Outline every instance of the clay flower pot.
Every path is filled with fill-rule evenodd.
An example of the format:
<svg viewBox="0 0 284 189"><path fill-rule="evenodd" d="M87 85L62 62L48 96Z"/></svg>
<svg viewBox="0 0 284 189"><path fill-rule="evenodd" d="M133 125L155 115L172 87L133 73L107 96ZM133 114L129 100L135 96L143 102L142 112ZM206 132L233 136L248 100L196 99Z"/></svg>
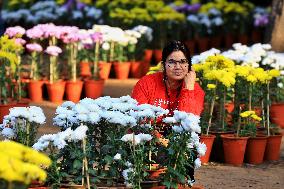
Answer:
<svg viewBox="0 0 284 189"><path fill-rule="evenodd" d="M283 114L284 110L284 103L275 103L271 105L270 114L271 121L282 128L284 128L284 118Z"/></svg>
<svg viewBox="0 0 284 189"><path fill-rule="evenodd" d="M42 87L44 83L43 81L32 80L28 83L28 87L29 99L30 97L31 101L36 102L41 102L43 100L42 95Z"/></svg>
<svg viewBox="0 0 284 189"><path fill-rule="evenodd" d="M86 97L95 99L101 96L103 91L104 85L104 80L88 80L84 82L84 88Z"/></svg>
<svg viewBox="0 0 284 189"><path fill-rule="evenodd" d="M131 62L130 72L131 76L131 77L136 78L141 78L142 74L142 62L136 61L135 61Z"/></svg>
<svg viewBox="0 0 284 189"><path fill-rule="evenodd" d="M65 90L65 81L60 81L52 83L47 83L47 89L49 98L51 102L59 104L62 103Z"/></svg>
<svg viewBox="0 0 284 189"><path fill-rule="evenodd" d="M128 77L130 69L131 63L129 62L124 62L118 63L120 62L115 62L114 64L114 68L117 80L118 79L128 79Z"/></svg>
<svg viewBox="0 0 284 189"><path fill-rule="evenodd" d="M99 72L100 78L105 80L109 78L110 71L111 69L112 63L106 62L104 62L100 61L99 64Z"/></svg>
<svg viewBox="0 0 284 189"><path fill-rule="evenodd" d="M245 159L246 162L252 164L261 164L263 161L264 154L266 146L268 136L258 136L256 137L250 137L248 140L246 148Z"/></svg>
<svg viewBox="0 0 284 189"><path fill-rule="evenodd" d="M221 137L223 141L224 155L225 159L225 163L231 164L237 166L241 166L243 163L248 137L236 137L233 135L221 135Z"/></svg>
<svg viewBox="0 0 284 189"><path fill-rule="evenodd" d="M280 135L272 135L268 137L265 151L264 158L266 160L272 161L279 160L280 154L280 149L282 137L282 134L278 134Z"/></svg>
<svg viewBox="0 0 284 189"><path fill-rule="evenodd" d="M80 99L83 86L83 82L81 81L67 81L66 84L65 88L66 92L66 99L68 100L76 103L79 102Z"/></svg>
<svg viewBox="0 0 284 189"><path fill-rule="evenodd" d="M204 156L200 157L201 163L208 163L209 161L210 156L214 140L215 140L216 136L214 135L201 135L200 138L200 142L205 144L207 148L206 152Z"/></svg>

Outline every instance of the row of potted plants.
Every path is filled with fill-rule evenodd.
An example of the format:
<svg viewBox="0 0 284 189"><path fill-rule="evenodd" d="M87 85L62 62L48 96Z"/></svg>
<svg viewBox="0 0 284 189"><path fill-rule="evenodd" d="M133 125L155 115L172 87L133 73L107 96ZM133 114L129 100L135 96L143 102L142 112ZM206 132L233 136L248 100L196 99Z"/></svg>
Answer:
<svg viewBox="0 0 284 189"><path fill-rule="evenodd" d="M40 108L36 107L19 107L11 109L9 115L5 116L2 126L1 135L7 139L16 141L26 145L31 146L35 149L47 153L52 162L46 170L47 176L46 182L41 184L51 187L72 187L76 186L88 188L95 187L125 187L142 188L150 183L155 187L179 188L177 186L192 186L194 182L192 175L195 169L201 166L200 157L205 154L206 146L199 142L198 134L201 130L199 123L199 116L183 112L175 111L172 117L168 117L168 110L146 104L138 105L137 101L128 96L118 98L102 97L95 99L85 98L76 104L70 101L66 101L56 109L56 114L53 120L55 125L61 127L61 132L54 134L47 134L42 136L34 143L38 126L45 122L45 117ZM162 132L161 128L167 128L167 134ZM8 174L6 171L0 175ZM23 184L29 184L30 180Z"/></svg>
<svg viewBox="0 0 284 189"><path fill-rule="evenodd" d="M247 146L247 155L252 155L251 149L259 149L255 153L259 159L254 161L248 157L247 161L250 163L261 163L263 159L265 149L267 154L273 150L270 149L276 149L273 155L266 155L266 159L271 160L278 160L282 134L275 131L276 127L271 125L270 120L270 112L271 102L281 101L283 88L281 88L281 83L283 84L283 71L283 62L274 52L270 50L271 45L256 44L249 47L245 45L238 44L234 44L232 49L221 53L220 51L215 49L205 52L200 55L193 57L194 67L199 77L200 83L206 91L206 101L207 107L203 113L202 120L204 128L204 134L209 135L211 126L212 126L212 133L218 134L216 140L219 140L219 149L224 147L224 151L220 150L219 155L224 153L225 162L237 165L241 165L244 159L245 149L248 137L250 136ZM262 150L254 146L255 140L259 141L257 129L267 129L263 134L269 137L261 137L262 141ZM211 143L207 145L209 150L212 145L215 137L211 137ZM238 140L243 141L243 147L237 146ZM224 135L224 131L228 131L236 134ZM228 101L231 102L232 108L227 105ZM262 122L257 124L254 119ZM233 161L229 158L235 158L236 162ZM277 144L272 142L277 139ZM267 138L267 147L265 148Z"/></svg>
<svg viewBox="0 0 284 189"><path fill-rule="evenodd" d="M31 2L23 3L18 2L8 3L8 10L3 11L3 17L9 26L21 24L31 27L36 24L52 22L59 24L64 24L68 19L68 23L84 28L91 28L94 23L107 24L124 28L130 28L140 24L148 26L154 29L154 39L151 44L147 48L161 49L169 39L177 39L186 41L197 40L199 52L206 50L206 44L208 44L209 35L216 43L220 43L220 36L225 36L226 41L225 45L228 49L232 43L231 34L238 34L240 42L245 43L249 38L247 34L255 29L262 29L268 24L270 15L269 8L255 7L250 1L238 2L234 2L223 0L216 0L212 2L204 1L194 1L189 3L185 1L163 1L165 0L137 2L117 0L110 2L102 0L94 2L79 2L72 0L59 5L53 1L40 1L33 5ZM25 16L25 20L21 19Z"/></svg>
<svg viewBox="0 0 284 189"><path fill-rule="evenodd" d="M3 71L3 82L7 82L3 86L7 86L8 79L14 80L20 96L22 63L21 60L25 51L30 54L30 73L29 77L31 80L28 85L32 100L39 101L42 99L42 95L41 88L43 83L41 79L43 75L47 76L44 72L44 56L43 52L46 53L49 60L49 68L47 88L51 101L59 103L62 102L65 86L66 85L67 100L79 102L83 85L83 82L78 79L77 70L79 61L91 62L91 73L87 73L89 77L85 80L86 97L96 98L101 96L104 83L103 79L107 79L110 71L110 66L113 64L117 73L117 77L125 80L128 76L130 68L130 62L133 62L131 70L139 72L141 67L145 68L149 67L149 61L136 61L135 57L135 53L143 47L148 40L151 40L151 29L144 26L138 26L130 30L124 30L104 25L94 25L93 30L80 30L79 28L71 26L57 26L53 24L41 24L27 30L19 26L7 28L5 32L6 36L1 37L4 46L5 40L15 44L19 50L15 50L7 48L4 51L13 55L12 59L3 54L3 58L7 63L2 65ZM86 76L86 70L83 62L81 65L83 76ZM59 67L66 67L67 73L60 73ZM64 80L66 76L69 80L65 83ZM6 72L5 69L11 69L11 72ZM63 52L63 57L59 56ZM29 39L29 43L25 42ZM47 46L45 50L43 46Z"/></svg>

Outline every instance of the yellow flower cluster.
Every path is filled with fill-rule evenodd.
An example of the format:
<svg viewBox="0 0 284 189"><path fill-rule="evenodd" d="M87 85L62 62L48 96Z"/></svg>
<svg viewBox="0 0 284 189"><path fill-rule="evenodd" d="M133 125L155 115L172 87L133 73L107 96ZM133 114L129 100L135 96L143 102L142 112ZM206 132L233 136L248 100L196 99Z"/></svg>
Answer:
<svg viewBox="0 0 284 189"><path fill-rule="evenodd" d="M47 156L32 149L21 144L11 141L4 141L0 143L0 178L1 178L9 182L16 181L22 182L28 184L33 180L37 180L44 181L47 176L44 170L39 167L42 166L47 167L51 164L51 160Z"/></svg>
<svg viewBox="0 0 284 189"><path fill-rule="evenodd" d="M214 84L207 84L207 87L209 90L217 88L216 87L216 85Z"/></svg>
<svg viewBox="0 0 284 189"><path fill-rule="evenodd" d="M235 64L232 60L227 58L222 55L212 55L214 56L210 56L202 63L193 65L194 70L197 72L203 72L203 75L204 79L209 80L214 80L219 82L223 84L224 86L229 87L235 84L235 77L236 75L234 69Z"/></svg>
<svg viewBox="0 0 284 189"><path fill-rule="evenodd" d="M275 70L275 69L266 71L262 68L254 68L250 66L243 66L237 65L235 70L237 75L243 78L247 81L251 83L255 83L259 82L262 83L266 83L272 79L273 78L280 76L280 74L279 70Z"/></svg>
<svg viewBox="0 0 284 189"><path fill-rule="evenodd" d="M255 114L255 111L246 111L241 113L240 112L240 116L244 118L252 118L257 121L261 121L263 119L261 118Z"/></svg>

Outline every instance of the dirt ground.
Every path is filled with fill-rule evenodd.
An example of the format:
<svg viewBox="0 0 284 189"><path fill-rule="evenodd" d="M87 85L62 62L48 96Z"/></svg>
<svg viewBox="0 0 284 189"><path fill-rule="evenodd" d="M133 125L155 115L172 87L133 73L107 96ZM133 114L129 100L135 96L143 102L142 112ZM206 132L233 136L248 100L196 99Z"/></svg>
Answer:
<svg viewBox="0 0 284 189"><path fill-rule="evenodd" d="M212 162L211 161L208 165L204 165L196 171L195 176L197 182L195 183L203 186L207 189L228 189L232 188L237 189L244 189L248 188L257 189L284 189L284 137L282 138L281 153L280 160L272 162L266 162L260 165L254 166L256 165L245 164L241 167L237 167L229 165ZM47 122L45 126L41 127L39 130L39 136L43 134L59 132L59 128L52 125L52 118L54 115L56 105L46 102L43 104L32 104L34 105L38 105L42 107L47 118Z"/></svg>

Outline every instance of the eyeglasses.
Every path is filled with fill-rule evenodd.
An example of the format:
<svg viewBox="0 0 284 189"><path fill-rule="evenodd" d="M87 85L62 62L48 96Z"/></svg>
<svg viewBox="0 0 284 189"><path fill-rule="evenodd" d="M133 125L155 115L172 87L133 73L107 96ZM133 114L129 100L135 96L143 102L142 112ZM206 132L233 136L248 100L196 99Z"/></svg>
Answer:
<svg viewBox="0 0 284 189"><path fill-rule="evenodd" d="M186 67L188 66L189 61L186 59L175 60L173 59L169 59L167 62L168 67L173 68L177 66L177 64L178 62L180 66L185 68Z"/></svg>

